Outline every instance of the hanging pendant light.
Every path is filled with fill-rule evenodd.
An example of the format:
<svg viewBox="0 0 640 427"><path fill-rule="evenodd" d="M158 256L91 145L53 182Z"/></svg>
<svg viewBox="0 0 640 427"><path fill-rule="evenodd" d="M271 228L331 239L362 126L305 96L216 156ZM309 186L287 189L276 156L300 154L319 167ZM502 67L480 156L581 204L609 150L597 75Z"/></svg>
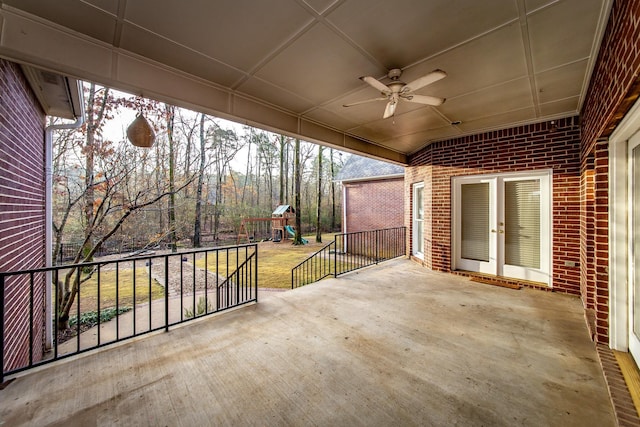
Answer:
<svg viewBox="0 0 640 427"><path fill-rule="evenodd" d="M131 124L127 127L127 137L134 146L146 148L150 148L155 142L155 134L152 128L141 112L140 112Z"/></svg>

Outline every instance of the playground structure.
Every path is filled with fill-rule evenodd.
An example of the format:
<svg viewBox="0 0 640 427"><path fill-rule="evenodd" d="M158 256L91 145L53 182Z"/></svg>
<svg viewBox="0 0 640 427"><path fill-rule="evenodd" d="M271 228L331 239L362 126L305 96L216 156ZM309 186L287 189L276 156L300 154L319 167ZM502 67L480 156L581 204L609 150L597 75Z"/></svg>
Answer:
<svg viewBox="0 0 640 427"><path fill-rule="evenodd" d="M266 239L272 239L272 235L271 224L272 218L243 218L237 236L237 245L242 242L251 243L257 240Z"/></svg>
<svg viewBox="0 0 640 427"><path fill-rule="evenodd" d="M246 218L242 219L238 233L237 240L238 245L242 239L250 243L257 240L260 235L265 239L269 238L275 242L279 242L295 236L295 228L288 223L295 218L295 209L289 205L279 205L273 212L271 218ZM307 239L302 239L304 244L308 243Z"/></svg>

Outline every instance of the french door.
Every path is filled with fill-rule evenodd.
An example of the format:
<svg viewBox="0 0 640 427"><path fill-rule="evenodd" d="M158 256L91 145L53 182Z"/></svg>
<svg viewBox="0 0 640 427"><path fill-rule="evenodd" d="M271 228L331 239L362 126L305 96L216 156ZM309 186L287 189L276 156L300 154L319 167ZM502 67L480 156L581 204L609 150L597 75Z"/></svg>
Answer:
<svg viewBox="0 0 640 427"><path fill-rule="evenodd" d="M551 284L550 276L551 256L550 246L551 234L551 173L547 171L536 172L459 177L453 179L453 254L454 268L464 270L478 272Z"/></svg>
<svg viewBox="0 0 640 427"><path fill-rule="evenodd" d="M628 148L629 169L628 190L629 201L628 218L629 222L628 245L628 253L629 259L628 266L629 270L628 274L629 280L629 350L637 362L640 361L640 207L640 133L636 133L629 141Z"/></svg>

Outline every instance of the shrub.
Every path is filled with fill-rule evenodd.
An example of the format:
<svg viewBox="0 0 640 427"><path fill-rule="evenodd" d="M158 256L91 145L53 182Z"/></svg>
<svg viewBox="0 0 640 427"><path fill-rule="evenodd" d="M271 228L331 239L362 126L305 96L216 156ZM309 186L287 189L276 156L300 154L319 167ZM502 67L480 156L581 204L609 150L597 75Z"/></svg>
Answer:
<svg viewBox="0 0 640 427"><path fill-rule="evenodd" d="M193 310L190 308L184 308L186 318L191 318L200 316L209 312L213 311L213 307L210 301L206 301L205 297L201 296L198 300L196 308L195 316Z"/></svg>
<svg viewBox="0 0 640 427"><path fill-rule="evenodd" d="M98 323L98 311L92 311L81 313L79 319L80 325L89 328L95 326L99 323L104 323L110 321L118 315L129 311L133 308L129 307L121 307L116 310L116 308L108 308L100 310L99 321ZM74 315L69 318L69 326L71 327L75 326L78 322L78 316Z"/></svg>

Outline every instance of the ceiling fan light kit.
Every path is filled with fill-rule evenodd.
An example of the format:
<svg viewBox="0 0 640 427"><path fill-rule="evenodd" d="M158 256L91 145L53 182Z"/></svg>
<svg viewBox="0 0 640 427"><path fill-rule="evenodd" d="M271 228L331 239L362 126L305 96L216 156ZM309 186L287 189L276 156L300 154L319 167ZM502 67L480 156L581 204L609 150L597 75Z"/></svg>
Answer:
<svg viewBox="0 0 640 427"><path fill-rule="evenodd" d="M444 71L437 69L407 84L399 80L403 70L397 69L391 69L386 76L393 81L387 85L382 83L374 77L368 76L359 77L360 79L374 88L380 91L383 97L375 98L343 105L345 107L349 107L377 101L386 100L387 104L382 118L392 117L395 113L397 105L400 100L432 106L437 106L443 103L446 99L425 95L417 95L412 93L447 76Z"/></svg>

